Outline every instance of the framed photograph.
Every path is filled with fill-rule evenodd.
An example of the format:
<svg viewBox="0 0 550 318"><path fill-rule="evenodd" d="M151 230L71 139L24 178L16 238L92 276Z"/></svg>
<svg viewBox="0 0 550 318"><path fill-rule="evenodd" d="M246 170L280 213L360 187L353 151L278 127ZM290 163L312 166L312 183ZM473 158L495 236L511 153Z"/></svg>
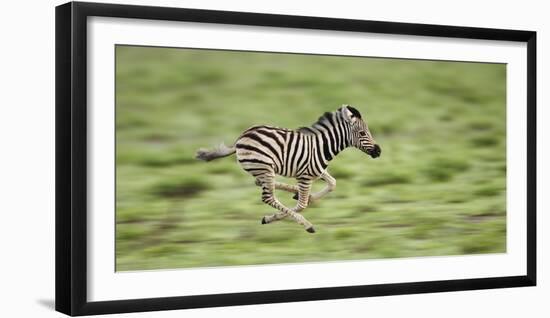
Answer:
<svg viewBox="0 0 550 318"><path fill-rule="evenodd" d="M157 7L72 2L56 7L56 310L71 315L85 315L481 289L536 285L536 172L535 168L536 32L527 31Z"/></svg>

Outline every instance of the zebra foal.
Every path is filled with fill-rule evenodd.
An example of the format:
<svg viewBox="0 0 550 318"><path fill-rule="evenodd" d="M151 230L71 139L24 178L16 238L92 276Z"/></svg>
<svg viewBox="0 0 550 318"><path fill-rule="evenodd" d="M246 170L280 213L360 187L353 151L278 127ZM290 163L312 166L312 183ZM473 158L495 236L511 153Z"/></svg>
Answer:
<svg viewBox="0 0 550 318"><path fill-rule="evenodd" d="M262 225L289 217L301 225L310 233L315 233L313 225L304 217L299 212L306 208L311 201L317 200L329 193L335 188L336 181L327 171L328 162L344 149L350 147L355 147L374 158L380 157L381 149L374 140L365 121L358 110L348 105L344 105L334 112L327 112L316 121L313 125L295 130L261 125L252 127L243 132L232 146L228 147L223 144L212 150L198 149L196 158L202 160L209 161L236 153L237 160L243 169L256 178L256 184L262 188L262 201L280 212L262 217ZM297 205L293 208L289 208L282 204L274 195L275 188L297 194ZM326 182L327 186L319 192L310 194L312 182L320 178ZM286 184L275 181L275 175L297 178L297 185Z"/></svg>

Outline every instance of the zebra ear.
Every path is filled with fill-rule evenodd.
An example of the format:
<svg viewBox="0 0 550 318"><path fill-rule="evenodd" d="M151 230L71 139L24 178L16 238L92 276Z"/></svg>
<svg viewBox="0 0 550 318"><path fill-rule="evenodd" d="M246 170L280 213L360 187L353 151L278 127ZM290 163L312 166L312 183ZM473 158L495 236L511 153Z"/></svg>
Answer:
<svg viewBox="0 0 550 318"><path fill-rule="evenodd" d="M341 109L342 112L345 118L348 122L353 123L359 118L360 119L361 117L359 112L354 108L348 105L344 105Z"/></svg>

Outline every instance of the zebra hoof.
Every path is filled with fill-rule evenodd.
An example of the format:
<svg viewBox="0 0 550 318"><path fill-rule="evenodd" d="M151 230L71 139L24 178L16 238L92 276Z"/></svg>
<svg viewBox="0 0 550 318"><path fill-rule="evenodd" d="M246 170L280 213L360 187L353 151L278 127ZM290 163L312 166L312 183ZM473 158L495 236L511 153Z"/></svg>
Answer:
<svg viewBox="0 0 550 318"><path fill-rule="evenodd" d="M265 216L264 216L261 221L261 224L267 224L268 222L266 220Z"/></svg>
<svg viewBox="0 0 550 318"><path fill-rule="evenodd" d="M293 197L292 197L294 200L298 200L299 198L298 193L296 193L296 195L295 193Z"/></svg>
<svg viewBox="0 0 550 318"><path fill-rule="evenodd" d="M306 231L310 233L315 233L315 229L312 227L314 226L307 228Z"/></svg>

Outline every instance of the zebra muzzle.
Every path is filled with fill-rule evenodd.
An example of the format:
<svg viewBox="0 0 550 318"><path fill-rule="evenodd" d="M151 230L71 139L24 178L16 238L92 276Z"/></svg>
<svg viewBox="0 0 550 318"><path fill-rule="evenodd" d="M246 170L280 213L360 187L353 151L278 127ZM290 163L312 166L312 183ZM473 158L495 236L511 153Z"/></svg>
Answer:
<svg viewBox="0 0 550 318"><path fill-rule="evenodd" d="M376 158L380 156L381 154L381 149L379 145L377 144L375 144L372 149L369 150L368 153L372 158Z"/></svg>

